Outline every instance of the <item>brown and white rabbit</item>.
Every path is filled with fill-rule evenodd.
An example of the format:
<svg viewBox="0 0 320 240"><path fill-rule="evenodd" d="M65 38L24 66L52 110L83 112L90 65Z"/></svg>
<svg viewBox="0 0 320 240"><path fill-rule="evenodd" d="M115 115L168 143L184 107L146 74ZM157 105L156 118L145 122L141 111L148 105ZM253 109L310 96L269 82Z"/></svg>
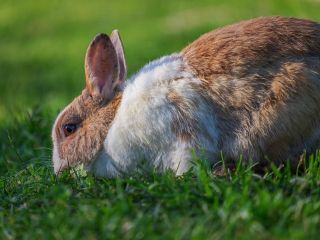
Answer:
<svg viewBox="0 0 320 240"><path fill-rule="evenodd" d="M112 177L134 172L144 159L150 167L161 170L172 169L178 176L190 168L192 151L204 153L206 158L213 164L220 162L220 152L224 154L225 159L237 161L240 156L258 163L264 163L268 159L278 164L289 159L295 164L304 151L312 151L320 146L320 25L314 22L292 18L278 17L264 17L242 22L207 33L178 53L163 57L148 64L126 82L126 64L122 44L117 31L113 32L110 38L104 34L98 35L89 46L85 60L86 87L78 97L60 113L54 124L52 135L54 148L53 153L54 171L58 173L71 166L82 164L90 171L99 176Z"/></svg>

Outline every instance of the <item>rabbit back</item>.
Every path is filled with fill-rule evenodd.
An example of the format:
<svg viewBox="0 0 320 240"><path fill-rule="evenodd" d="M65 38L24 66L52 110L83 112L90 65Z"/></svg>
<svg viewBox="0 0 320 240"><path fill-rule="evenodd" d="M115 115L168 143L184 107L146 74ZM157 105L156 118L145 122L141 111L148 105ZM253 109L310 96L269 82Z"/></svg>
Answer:
<svg viewBox="0 0 320 240"><path fill-rule="evenodd" d="M291 18L275 17L267 17L241 22L206 34L185 48L182 53L186 63L196 74L202 82L199 91L211 101L216 115L220 135L218 147L226 154L226 158L238 159L240 154L246 157L262 161L267 156L271 161L280 162L288 159L297 160L304 150L311 151L320 146L320 94L320 25L310 21Z"/></svg>

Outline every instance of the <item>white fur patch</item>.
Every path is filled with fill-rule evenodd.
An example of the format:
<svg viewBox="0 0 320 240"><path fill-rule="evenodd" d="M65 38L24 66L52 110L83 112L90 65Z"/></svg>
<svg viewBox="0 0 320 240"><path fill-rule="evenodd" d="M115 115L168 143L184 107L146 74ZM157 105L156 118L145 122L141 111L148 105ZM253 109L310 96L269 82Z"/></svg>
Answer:
<svg viewBox="0 0 320 240"><path fill-rule="evenodd" d="M87 166L84 166L87 171L92 172L97 176L100 177L104 177L113 178L120 175L120 173L113 163L113 161L111 157L105 152L107 151L102 150L95 161L91 164Z"/></svg>
<svg viewBox="0 0 320 240"><path fill-rule="evenodd" d="M94 162L96 167L91 169L94 173L108 177L112 177L118 174L107 169L110 161L114 164L114 168L126 173L132 173L143 160L147 162L150 167L154 167L162 169L171 169L178 174L181 174L188 170L191 164L191 150L203 150L208 153L217 153L217 142L219 134L216 125L216 120L213 111L204 98L193 86L202 83L190 70L179 54L173 54L152 62L144 67L134 76L128 81L123 93L122 101L104 143L104 149L105 153ZM179 138L173 130L173 122L177 113L175 108L168 98L168 95L172 90L180 96L188 107L188 117L195 120L199 127L196 136L192 136L192 140L187 142Z"/></svg>
<svg viewBox="0 0 320 240"><path fill-rule="evenodd" d="M60 158L59 149L58 144L59 146L58 139L58 138L56 134L57 123L60 118L65 112L69 107L69 105L65 107L63 111L60 112L55 121L52 129L52 133L53 149L53 153L52 158L55 175L56 173L57 175L60 170L61 169L68 164L67 161L64 160Z"/></svg>

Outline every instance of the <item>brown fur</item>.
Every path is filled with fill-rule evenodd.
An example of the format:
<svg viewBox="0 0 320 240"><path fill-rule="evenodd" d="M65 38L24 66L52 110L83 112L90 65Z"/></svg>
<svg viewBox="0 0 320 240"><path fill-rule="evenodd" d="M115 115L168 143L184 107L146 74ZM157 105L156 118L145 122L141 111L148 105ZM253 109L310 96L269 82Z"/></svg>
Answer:
<svg viewBox="0 0 320 240"><path fill-rule="evenodd" d="M183 57L190 67L202 80L202 86L197 90L211 102L220 123L218 127L221 133L220 149L231 159L238 159L241 153L247 158L264 161L265 157L279 163L288 159L297 160L305 148L308 152L319 146L318 137L313 136L315 130L320 128L320 25L310 21L291 18L277 17L266 17L242 22L205 34L182 51Z"/></svg>
<svg viewBox="0 0 320 240"><path fill-rule="evenodd" d="M116 80L117 82L119 75L119 69L117 55L115 50L113 44L110 39L106 34L101 34L96 36L89 46L86 53L85 62L86 87L91 95L103 95L106 99L110 99L113 97L112 86Z"/></svg>
<svg viewBox="0 0 320 240"><path fill-rule="evenodd" d="M122 95L118 89L123 82L126 75L126 66L124 58L124 52L119 33L116 30L112 35L112 40L105 34L98 34L90 44L87 50L85 60L86 89L67 107L57 119L53 136L54 145L54 160L59 168L55 170L60 172L69 167L80 163L89 164L94 160L99 152L102 148L103 144L121 101ZM65 135L63 128L65 124L76 124L77 128L74 133Z"/></svg>
<svg viewBox="0 0 320 240"><path fill-rule="evenodd" d="M112 99L109 103L105 104L103 99L98 97L92 97L85 89L82 94L73 101L60 118L56 126L56 134L60 140L58 147L59 148L60 158L66 160L70 166L81 163L89 163L90 160L94 159L98 152L101 150L103 142L114 118L121 101L122 94L119 94ZM74 134L66 137L63 132L63 125L69 123L76 123L79 127Z"/></svg>

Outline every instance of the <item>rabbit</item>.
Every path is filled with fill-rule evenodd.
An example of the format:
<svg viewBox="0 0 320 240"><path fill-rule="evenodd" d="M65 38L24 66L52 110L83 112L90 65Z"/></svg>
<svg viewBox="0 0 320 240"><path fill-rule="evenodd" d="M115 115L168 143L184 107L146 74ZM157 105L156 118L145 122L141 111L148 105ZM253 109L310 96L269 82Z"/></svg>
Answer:
<svg viewBox="0 0 320 240"><path fill-rule="evenodd" d="M148 168L158 171L172 170L176 175L182 175L192 167L194 153L198 154L213 166L221 160L221 154L225 160L236 162L241 159L262 165L271 162L278 165L288 161L293 165L298 163L303 153L316 150L320 144L320 25L312 21L285 17L261 17L255 19L243 21L205 34L177 53L162 57L149 63L126 81L127 69L123 45L118 30L113 31L110 37L105 34L98 34L88 47L85 58L85 66L86 88L57 117L52 129L54 170L57 175L70 167L82 164L88 172L100 177L115 178L138 171L143 161Z"/></svg>

